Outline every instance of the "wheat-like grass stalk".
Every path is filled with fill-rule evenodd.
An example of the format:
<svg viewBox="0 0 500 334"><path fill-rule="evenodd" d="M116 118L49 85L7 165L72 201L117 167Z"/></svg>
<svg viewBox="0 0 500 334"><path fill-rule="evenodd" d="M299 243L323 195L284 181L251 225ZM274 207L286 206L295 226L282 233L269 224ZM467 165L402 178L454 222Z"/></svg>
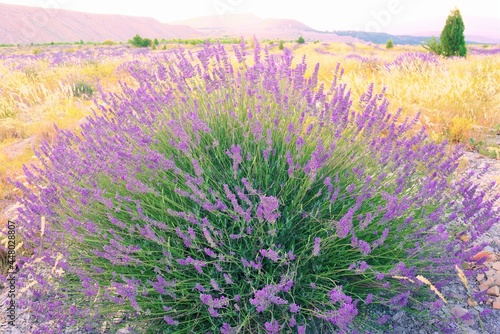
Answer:
<svg viewBox="0 0 500 334"><path fill-rule="evenodd" d="M411 282L411 283L415 283L413 282L415 281L405 276L398 276L396 275L391 277L396 279L403 280L407 280Z"/></svg>
<svg viewBox="0 0 500 334"><path fill-rule="evenodd" d="M432 291L446 304L447 304L447 302L445 298L442 294L428 279L421 275L417 275L416 278L420 281L429 286Z"/></svg>
<svg viewBox="0 0 500 334"><path fill-rule="evenodd" d="M463 271L456 265L455 266L456 271L457 269L458 275L460 279L466 288L468 292L469 290L470 292L470 288L468 282L468 281Z"/></svg>

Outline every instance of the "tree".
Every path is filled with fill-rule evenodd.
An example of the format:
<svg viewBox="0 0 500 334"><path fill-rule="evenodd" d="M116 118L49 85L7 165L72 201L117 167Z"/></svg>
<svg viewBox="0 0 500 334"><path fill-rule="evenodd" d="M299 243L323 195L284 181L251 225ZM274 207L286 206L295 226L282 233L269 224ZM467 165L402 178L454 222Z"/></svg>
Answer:
<svg viewBox="0 0 500 334"><path fill-rule="evenodd" d="M305 41L303 37L301 36L300 36L297 41L297 43L301 44L305 43Z"/></svg>
<svg viewBox="0 0 500 334"><path fill-rule="evenodd" d="M393 48L394 46L392 39L389 39L386 43L386 48L389 49Z"/></svg>
<svg viewBox="0 0 500 334"><path fill-rule="evenodd" d="M430 38L432 39L426 41L422 46L427 50L435 54L440 55L442 54L442 47L439 41L434 37Z"/></svg>
<svg viewBox="0 0 500 334"><path fill-rule="evenodd" d="M279 50L283 50L284 48L284 44L283 40L280 40L279 43Z"/></svg>
<svg viewBox="0 0 500 334"><path fill-rule="evenodd" d="M459 10L456 7L449 15L440 36L441 50L443 55L447 57L452 56L458 56L465 57L467 52L464 34L464 24Z"/></svg>
<svg viewBox="0 0 500 334"><path fill-rule="evenodd" d="M153 44L154 42L154 45L158 46L159 44L159 42L157 38L155 38Z"/></svg>
<svg viewBox="0 0 500 334"><path fill-rule="evenodd" d="M130 39L129 42L129 43L137 47L148 47L152 45L152 40L148 38L143 38L138 34L136 34L131 41Z"/></svg>

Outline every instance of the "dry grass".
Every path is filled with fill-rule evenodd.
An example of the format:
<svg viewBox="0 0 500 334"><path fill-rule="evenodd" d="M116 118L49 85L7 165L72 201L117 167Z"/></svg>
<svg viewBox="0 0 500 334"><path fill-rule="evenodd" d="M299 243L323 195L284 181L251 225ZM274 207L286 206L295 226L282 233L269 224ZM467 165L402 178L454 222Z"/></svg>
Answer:
<svg viewBox="0 0 500 334"><path fill-rule="evenodd" d="M387 86L386 94L394 111L403 106L403 115L412 116L421 111L421 124L426 126L431 137L436 140L446 139L452 142L468 142L470 137L477 141L484 139L486 133L493 128L500 129L500 56L470 56L466 59L441 59L439 66L429 66L418 69L387 70L384 65L405 52L423 52L422 47L396 46L391 50L367 44L325 43L311 43L305 44L285 43L285 47L293 48L296 64L306 55L310 74L316 63L320 62L319 80L328 85L332 79L338 62L344 69L343 81L351 88L353 100L358 99L373 81L377 90ZM119 91L118 81L130 81L125 72L117 72L116 68L131 57L125 56L120 58L98 59L85 61L78 65L69 65L54 67L44 60L30 60L21 69L13 70L12 65L0 60L0 200L11 197L13 187L5 180L21 176L21 165L34 161L31 146L36 146L42 140L52 141L55 133L53 123L64 129L77 129L81 119L90 113L92 101L75 97L72 91L74 82L83 81L95 87L99 84L107 91ZM31 56L48 51L43 47L26 47L3 51ZM21 141L32 138L29 146L18 148ZM269 52L278 54L278 43L274 43ZM63 50L66 55L78 50L74 47ZM89 48L95 50L95 46L85 46L77 49ZM252 63L252 57L248 55L248 64ZM195 51L197 47L186 46ZM18 150L12 155L12 149ZM232 54L230 46L227 51ZM262 48L268 44L262 43Z"/></svg>

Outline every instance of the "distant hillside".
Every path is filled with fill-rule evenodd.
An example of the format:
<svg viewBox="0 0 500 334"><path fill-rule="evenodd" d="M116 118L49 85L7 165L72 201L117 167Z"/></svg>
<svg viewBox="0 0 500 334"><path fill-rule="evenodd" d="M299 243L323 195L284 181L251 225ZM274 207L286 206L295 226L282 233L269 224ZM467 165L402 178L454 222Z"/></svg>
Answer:
<svg viewBox="0 0 500 334"><path fill-rule="evenodd" d="M171 39L176 38L197 38L202 34L196 30L188 26L163 24L153 18L137 17L118 15L84 13L58 9L48 9L15 5L0 4L0 44L18 44L64 42L74 42L82 40L86 42L101 42L107 39L118 41L126 41L136 34L146 37Z"/></svg>
<svg viewBox="0 0 500 334"><path fill-rule="evenodd" d="M51 9L16 5L0 4L0 44L20 44L60 42L102 42L106 39L124 43L137 34L147 38L170 39L194 39L236 37L252 38L293 41L301 36L308 42L317 40L327 42L358 42L365 41L384 45L391 38L395 44L420 45L434 34L429 31L420 34L411 32L401 32L402 35L355 31L336 31L332 32L318 31L301 22L291 19L264 19L252 14L237 14L200 17L166 24L152 18L106 14L94 14L58 9ZM466 35L466 39L483 43L500 43L497 30L493 29L500 21L496 20L470 20L470 35ZM424 26L429 29L434 28L429 24ZM471 22L483 22L478 24Z"/></svg>
<svg viewBox="0 0 500 334"><path fill-rule="evenodd" d="M349 36L357 38L361 40L378 44L385 44L391 38L395 44L420 45L431 37L417 36L411 36L407 35L401 36L397 35L393 35L385 33L370 32L356 31L334 31L334 33L340 36Z"/></svg>
<svg viewBox="0 0 500 334"><path fill-rule="evenodd" d="M223 16L213 15L215 16L200 17L187 20L172 22L174 24L179 24L189 26L198 30L206 37L221 37L230 36L234 37L243 36L250 38L254 36L258 38L271 39L295 40L300 36L304 37L307 41L317 40L333 42L353 42L358 40L349 36L342 36L332 33L317 31L302 23L296 20L288 19L264 19L252 14L232 14Z"/></svg>
<svg viewBox="0 0 500 334"><path fill-rule="evenodd" d="M464 14L463 18L465 26L465 37L467 41L472 41L482 43L500 44L500 19L498 18L474 16L463 13ZM398 32L388 32L398 35L427 36L439 36L445 22L445 17L434 17L410 23L399 28ZM495 12L493 8L491 12Z"/></svg>
<svg viewBox="0 0 500 334"><path fill-rule="evenodd" d="M396 44L420 45L431 38L431 35L427 36L421 36L399 35L393 35L385 33L370 32L356 31L334 31L334 33L340 36L350 36L368 42L379 44L385 44L390 38ZM475 41L466 41L467 43L478 44L485 43L477 40ZM432 35L439 39L439 33Z"/></svg>

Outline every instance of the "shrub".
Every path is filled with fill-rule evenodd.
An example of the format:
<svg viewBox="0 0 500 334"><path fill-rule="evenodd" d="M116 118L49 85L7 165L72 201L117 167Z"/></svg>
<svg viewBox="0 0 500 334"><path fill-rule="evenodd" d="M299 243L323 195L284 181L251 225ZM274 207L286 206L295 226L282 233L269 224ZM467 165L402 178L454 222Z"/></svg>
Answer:
<svg viewBox="0 0 500 334"><path fill-rule="evenodd" d="M465 27L459 10L456 8L451 12L447 18L446 23L442 31L440 36L440 40L442 47L442 54L448 57L453 56L457 56L466 57L467 49L465 41L464 32Z"/></svg>
<svg viewBox="0 0 500 334"><path fill-rule="evenodd" d="M439 41L434 37L432 37L432 38L428 40L422 45L426 50L437 55L441 55L442 53L442 47Z"/></svg>
<svg viewBox="0 0 500 334"><path fill-rule="evenodd" d="M103 43L101 44L106 45L113 45L116 43L113 41L108 39L108 40L103 41Z"/></svg>
<svg viewBox="0 0 500 334"><path fill-rule="evenodd" d="M283 40L280 40L279 43L279 50L283 50L284 48L284 44Z"/></svg>
<svg viewBox="0 0 500 334"><path fill-rule="evenodd" d="M305 42L305 41L303 37L301 36L297 39L297 43L300 44L306 43Z"/></svg>
<svg viewBox="0 0 500 334"><path fill-rule="evenodd" d="M393 48L394 46L392 39L389 39L386 43L386 48L389 49Z"/></svg>
<svg viewBox="0 0 500 334"><path fill-rule="evenodd" d="M434 37L423 44L424 48L433 53L447 57L454 56L466 57L467 51L464 34L464 24L459 10L456 7L447 18L445 25L441 33L439 41Z"/></svg>
<svg viewBox="0 0 500 334"><path fill-rule="evenodd" d="M72 92L73 92L73 96L77 97L90 98L93 96L93 90L92 86L88 83L84 81L78 81L73 85Z"/></svg>
<svg viewBox="0 0 500 334"><path fill-rule="evenodd" d="M103 94L102 114L85 123L79 135L62 130L52 146L44 142L38 155L42 167L27 169L27 184L15 183L23 192L19 233L33 256L18 258L22 270L17 276L20 287L31 283L34 300L24 299L38 321L34 332L62 332L64 327L84 323L88 331L114 325L117 318L140 327L143 332L186 333L250 333L363 331L379 329L388 315L379 318L380 310L410 308L419 310L413 314L424 319L426 306L435 314L444 303L416 278L423 274L439 289L450 280L446 272L471 257L484 245L471 246L497 218L485 193L476 193L467 178L450 183L459 154L445 155L446 145L428 142L423 131L411 131L416 120L402 120L388 112L389 102L370 85L355 110L338 66L333 84L327 91L318 82L319 65L308 76L305 60L293 67L291 50L264 57L256 40L253 66L232 66L224 46L207 44L195 56L180 48L171 54L157 54L148 61L134 61L123 65L140 84L134 89L124 85L122 95ZM244 44L233 47L239 62L243 64L247 55ZM47 268L41 278L35 268ZM439 326L446 327L448 322L438 321Z"/></svg>
<svg viewBox="0 0 500 334"><path fill-rule="evenodd" d="M159 45L159 42L157 38L155 38L153 44L157 46Z"/></svg>
<svg viewBox="0 0 500 334"><path fill-rule="evenodd" d="M147 38L143 38L139 35L138 34L134 36L133 39L129 40L129 43L137 47L150 47L152 44L153 43L151 39Z"/></svg>
<svg viewBox="0 0 500 334"><path fill-rule="evenodd" d="M453 143L457 143L466 142L471 136L471 131L474 124L473 120L469 118L461 117L452 117L447 126L446 131L446 137L449 141Z"/></svg>
<svg viewBox="0 0 500 334"><path fill-rule="evenodd" d="M434 68L439 68L438 65L440 64L439 57L431 53L410 52L406 52L398 56L394 61L385 63L385 68L390 71L396 70L405 73L413 73L417 72L421 73L429 69Z"/></svg>

